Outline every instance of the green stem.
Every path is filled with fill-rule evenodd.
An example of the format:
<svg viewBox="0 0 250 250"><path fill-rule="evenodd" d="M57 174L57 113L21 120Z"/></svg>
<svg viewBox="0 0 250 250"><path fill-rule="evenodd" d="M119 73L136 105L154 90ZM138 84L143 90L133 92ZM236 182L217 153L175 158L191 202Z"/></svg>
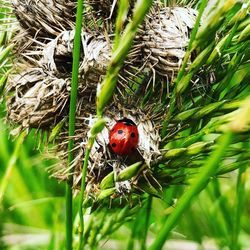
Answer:
<svg viewBox="0 0 250 250"><path fill-rule="evenodd" d="M72 197L71 183L67 182L66 185L66 248L67 250L71 250L72 249L73 231L73 227L72 210L72 201L73 195Z"/></svg>
<svg viewBox="0 0 250 250"><path fill-rule="evenodd" d="M231 244L231 249L234 250L239 250L240 248L240 246L238 242L239 232L240 234L240 228L241 216L243 213L242 209L244 206L244 200L245 188L246 176L245 172L247 168L247 166L243 166L243 167L239 169L239 171L237 181L236 201L235 210L233 214L233 222Z"/></svg>
<svg viewBox="0 0 250 250"><path fill-rule="evenodd" d="M69 122L69 132L68 155L68 165L70 166L74 158L73 151L74 144L73 137L75 133L75 118L77 98L78 82L78 75L80 58L81 40L82 17L83 9L83 0L78 0L77 5L76 27L75 31L74 44L73 55L72 78L70 98ZM73 179L72 174L73 168L69 173L69 177L66 186L66 250L72 250L73 232L72 206L73 204L72 189Z"/></svg>
<svg viewBox="0 0 250 250"><path fill-rule="evenodd" d="M149 224L151 211L152 203L152 196L149 196L147 201L146 208L145 226L145 231L144 231L141 243L141 250L146 250L147 248L146 246L147 236Z"/></svg>
<svg viewBox="0 0 250 250"><path fill-rule="evenodd" d="M90 135L85 151L85 156L82 171L81 188L79 206L79 218L80 222L79 227L79 250L82 250L84 246L85 242L84 231L84 224L83 209L82 205L84 200L84 196L86 185L85 181L87 173L88 163L89 158L92 147L95 141L96 135L104 128L105 124L105 120L100 118L94 123L90 131Z"/></svg>
<svg viewBox="0 0 250 250"><path fill-rule="evenodd" d="M215 175L218 170L218 165L221 159L224 155L228 146L229 146L233 138L233 134L230 130L227 133L220 137L217 148L210 157L207 162L203 167L199 177L195 182L191 183L190 187L184 194L180 199L174 211L170 215L160 231L158 236L150 247L149 250L158 250L162 248L172 229L174 227L184 211L189 207L193 198L199 194L199 192L203 190L209 181L209 179Z"/></svg>
<svg viewBox="0 0 250 250"><path fill-rule="evenodd" d="M119 4L118 13L116 20L116 23L115 36L113 50L115 51L117 48L119 44L120 40L121 34L125 20L126 20L129 6L129 1L125 0L120 0Z"/></svg>
<svg viewBox="0 0 250 250"><path fill-rule="evenodd" d="M87 173L88 163L89 158L91 150L92 147L95 139L91 137L89 140L88 145L86 148L84 162L82 170L81 188L79 206L79 218L80 222L79 227L79 248L77 249L82 250L83 248L85 243L84 230L84 218L83 207L82 205L84 200L84 196L86 185L85 181Z"/></svg>
<svg viewBox="0 0 250 250"><path fill-rule="evenodd" d="M223 218L227 227L227 231L230 232L232 229L231 213L229 204L226 196L223 196L220 189L220 184L218 180L219 179L215 179L212 183L214 185L212 185L214 193L215 199L219 201L219 207Z"/></svg>
<svg viewBox="0 0 250 250"><path fill-rule="evenodd" d="M134 244L136 232L137 224L137 222L139 221L135 220L132 228L131 229L131 233L129 239L128 244L126 249L128 250L132 250L134 249L134 245L136 244Z"/></svg>
<svg viewBox="0 0 250 250"><path fill-rule="evenodd" d="M196 37L196 35L198 31L200 24L201 18L206 6L207 6L207 0L202 0L199 10L199 14L198 15L193 29L190 36L190 39L187 50L184 57L181 68L177 76L176 81L176 85L178 85L178 84L183 76L184 76L185 70L186 69L189 58L192 52L195 48L193 47L193 43Z"/></svg>

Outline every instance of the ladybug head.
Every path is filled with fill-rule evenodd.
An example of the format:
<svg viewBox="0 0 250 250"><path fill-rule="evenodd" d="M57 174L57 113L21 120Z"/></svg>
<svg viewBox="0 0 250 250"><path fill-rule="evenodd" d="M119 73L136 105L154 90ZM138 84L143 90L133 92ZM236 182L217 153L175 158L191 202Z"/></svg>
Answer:
<svg viewBox="0 0 250 250"><path fill-rule="evenodd" d="M136 125L132 120L125 117L117 121L117 123L122 123L128 126L136 126Z"/></svg>

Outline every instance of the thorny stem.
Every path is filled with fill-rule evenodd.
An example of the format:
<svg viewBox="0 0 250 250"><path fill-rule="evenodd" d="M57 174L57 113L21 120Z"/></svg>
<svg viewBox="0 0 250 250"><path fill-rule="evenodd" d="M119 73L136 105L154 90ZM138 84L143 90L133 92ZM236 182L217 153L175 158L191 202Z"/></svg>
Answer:
<svg viewBox="0 0 250 250"><path fill-rule="evenodd" d="M188 208L191 203L192 199L208 184L209 180L218 170L218 165L221 159L224 155L233 138L233 131L229 131L221 136L220 140L216 149L212 154L205 165L201 168L203 169L199 177L195 179L188 190L186 192L180 199L174 211L170 215L160 231L158 236L148 250L158 250L162 248L172 229L176 224L178 220L186 209Z"/></svg>
<svg viewBox="0 0 250 250"><path fill-rule="evenodd" d="M74 40L73 59L72 74L72 79L70 97L69 123L69 132L68 155L68 165L70 166L74 158L73 153L74 142L72 138L75 133L75 122L76 104L77 100L78 78L79 64L80 60L81 38L82 19L83 9L83 0L77 0L76 28ZM73 221L72 217L73 217L72 207L73 203L72 190L73 177L72 176L73 169L70 171L68 180L66 186L66 250L72 250L73 234Z"/></svg>

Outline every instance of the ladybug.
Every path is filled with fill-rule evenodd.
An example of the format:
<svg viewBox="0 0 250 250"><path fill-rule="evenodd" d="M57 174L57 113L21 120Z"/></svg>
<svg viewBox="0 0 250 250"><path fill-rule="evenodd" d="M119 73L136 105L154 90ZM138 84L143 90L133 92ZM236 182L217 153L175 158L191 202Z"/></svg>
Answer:
<svg viewBox="0 0 250 250"><path fill-rule="evenodd" d="M113 152L118 155L129 155L134 152L138 145L139 137L139 135L137 127L135 123L131 120L127 118L123 118L123 119L117 121L117 122L112 128L109 134L109 144Z"/></svg>

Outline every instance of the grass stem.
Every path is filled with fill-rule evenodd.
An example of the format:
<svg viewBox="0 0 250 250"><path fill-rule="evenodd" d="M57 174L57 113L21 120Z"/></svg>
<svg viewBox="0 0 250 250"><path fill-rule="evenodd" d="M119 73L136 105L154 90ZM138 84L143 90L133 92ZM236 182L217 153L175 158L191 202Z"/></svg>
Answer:
<svg viewBox="0 0 250 250"><path fill-rule="evenodd" d="M69 123L69 132L68 155L68 166L72 163L74 157L73 152L74 142L72 138L75 133L75 122L76 104L77 100L78 78L79 64L80 60L81 38L82 19L83 9L83 0L78 0L77 3L76 27L75 32L74 42L73 55L72 78L70 97ZM70 172L69 177L66 186L66 250L72 250L73 232L73 220L72 218L73 214L72 210L73 206L72 187L73 178Z"/></svg>
<svg viewBox="0 0 250 250"><path fill-rule="evenodd" d="M88 165L88 162L92 146L94 142L94 139L90 137L88 145L86 149L83 167L82 170L81 188L79 206L79 218L80 222L79 223L79 248L77 249L82 250L83 248L85 243L84 230L84 217L83 206L84 196L86 185L86 183L85 183Z"/></svg>
<svg viewBox="0 0 250 250"><path fill-rule="evenodd" d="M149 196L146 204L145 222L145 226L144 229L145 229L142 236L141 246L141 250L145 250L147 249L146 245L147 241L148 228L149 228L150 217L152 205L152 196Z"/></svg>
<svg viewBox="0 0 250 250"><path fill-rule="evenodd" d="M239 169L238 178L237 176L236 202L234 211L233 216L232 237L231 235L231 250L239 250L240 248L239 242L238 241L240 230L241 215L243 214L244 200L245 193L246 173L245 174L247 167L246 165Z"/></svg>

